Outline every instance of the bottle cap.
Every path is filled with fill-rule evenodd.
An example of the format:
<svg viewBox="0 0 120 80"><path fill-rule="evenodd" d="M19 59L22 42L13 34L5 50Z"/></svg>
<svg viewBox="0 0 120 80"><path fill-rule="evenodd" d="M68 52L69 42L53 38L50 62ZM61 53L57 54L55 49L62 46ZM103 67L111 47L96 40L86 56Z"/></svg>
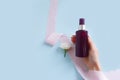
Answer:
<svg viewBox="0 0 120 80"><path fill-rule="evenodd" d="M79 21L79 25L84 25L85 23L85 19L84 18L80 18Z"/></svg>

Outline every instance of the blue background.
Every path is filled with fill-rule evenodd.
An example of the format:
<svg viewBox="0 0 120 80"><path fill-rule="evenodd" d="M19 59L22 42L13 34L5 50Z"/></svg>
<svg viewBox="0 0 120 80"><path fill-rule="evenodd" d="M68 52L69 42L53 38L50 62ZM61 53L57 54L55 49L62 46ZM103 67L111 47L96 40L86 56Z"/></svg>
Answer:
<svg viewBox="0 0 120 80"><path fill-rule="evenodd" d="M58 48L60 44L57 44L53 47L47 46L44 42L46 32L46 28L48 19L48 15L50 3L50 0L1 0L0 3L0 80L74 80L77 76L80 80L80 76L79 76L74 68L74 66L71 62L68 56L65 59L63 56L63 51ZM116 69L120 68L120 62L119 64L120 58L119 59L120 53L120 46L119 48L120 42L120 36L119 38L120 30L120 23L119 25L120 17L119 15L120 13L119 9L120 5L119 6L120 1L118 0L98 0L59 0L57 17L56 22L56 31L60 33L62 32L69 36L71 36L78 28L78 21L80 17L84 17L86 20L86 27L92 37L92 38L96 44L99 50L100 60L104 71L107 71Z"/></svg>

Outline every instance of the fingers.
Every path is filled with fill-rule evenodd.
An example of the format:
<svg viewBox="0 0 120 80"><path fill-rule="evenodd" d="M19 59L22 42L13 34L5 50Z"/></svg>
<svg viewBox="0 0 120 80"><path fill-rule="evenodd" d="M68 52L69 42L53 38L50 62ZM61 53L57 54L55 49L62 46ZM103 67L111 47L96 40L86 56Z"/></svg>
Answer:
<svg viewBox="0 0 120 80"><path fill-rule="evenodd" d="M96 48L95 45L90 36L88 36L88 43L90 47L90 49L95 49ZM76 43L76 35L72 35L71 40L73 43Z"/></svg>
<svg viewBox="0 0 120 80"><path fill-rule="evenodd" d="M71 40L74 44L76 41L76 36L74 35L72 35Z"/></svg>
<svg viewBox="0 0 120 80"><path fill-rule="evenodd" d="M95 49L96 48L94 43L91 38L91 37L88 36L88 41L90 49Z"/></svg>

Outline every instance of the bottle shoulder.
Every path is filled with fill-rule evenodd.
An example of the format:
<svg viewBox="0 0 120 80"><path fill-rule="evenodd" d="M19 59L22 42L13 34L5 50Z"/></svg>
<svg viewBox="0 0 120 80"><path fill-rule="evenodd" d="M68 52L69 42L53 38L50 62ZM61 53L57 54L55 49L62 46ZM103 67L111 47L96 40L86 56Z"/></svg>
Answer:
<svg viewBox="0 0 120 80"><path fill-rule="evenodd" d="M76 33L81 32L89 32L86 30L77 30Z"/></svg>

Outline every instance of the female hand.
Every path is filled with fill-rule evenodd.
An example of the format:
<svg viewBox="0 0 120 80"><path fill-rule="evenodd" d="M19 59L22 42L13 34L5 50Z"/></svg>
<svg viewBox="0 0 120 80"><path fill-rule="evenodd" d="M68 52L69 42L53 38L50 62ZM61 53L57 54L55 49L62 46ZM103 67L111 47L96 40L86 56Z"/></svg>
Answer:
<svg viewBox="0 0 120 80"><path fill-rule="evenodd" d="M98 55L98 51L95 45L90 37L88 37L88 42L90 47L89 50L89 56L87 57L82 58L84 62L88 68L89 70L93 70L100 71L101 69L101 67L99 61ZM75 45L76 40L76 36L74 34L71 38L71 40Z"/></svg>

